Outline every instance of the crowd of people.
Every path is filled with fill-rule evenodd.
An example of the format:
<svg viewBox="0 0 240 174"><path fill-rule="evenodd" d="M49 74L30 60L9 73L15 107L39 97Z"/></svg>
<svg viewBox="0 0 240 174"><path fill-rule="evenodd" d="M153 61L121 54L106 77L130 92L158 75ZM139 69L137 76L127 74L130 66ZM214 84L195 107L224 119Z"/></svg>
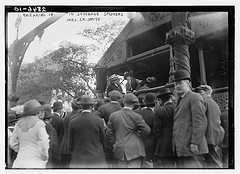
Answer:
<svg viewBox="0 0 240 174"><path fill-rule="evenodd" d="M27 102L23 105L23 113L18 115L10 110L8 114L8 153L7 168L119 168L220 168L228 168L228 120L227 112L222 113L218 105L211 97L212 91L211 87L207 85L201 85L193 91L190 83L191 81L190 75L185 71L181 70L174 72L174 80L176 95L168 88L162 88L156 94L151 92L147 93L143 96L136 96L133 92L138 85L127 87L128 92L123 95L121 90L112 86L108 91L108 99L93 99L87 95L83 95L72 101L71 105L72 109L72 113L64 114L62 103L57 101L52 106L42 101L38 101L34 99Z"/></svg>

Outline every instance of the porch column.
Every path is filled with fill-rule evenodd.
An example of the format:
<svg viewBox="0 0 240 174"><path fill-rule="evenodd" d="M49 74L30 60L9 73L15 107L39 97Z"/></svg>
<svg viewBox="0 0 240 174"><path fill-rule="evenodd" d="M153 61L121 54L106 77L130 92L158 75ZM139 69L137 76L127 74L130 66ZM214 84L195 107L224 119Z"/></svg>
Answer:
<svg viewBox="0 0 240 174"><path fill-rule="evenodd" d="M200 84L203 85L207 84L206 75L205 63L203 53L203 47L202 43L196 43L196 46L198 50L199 59L200 73L200 77L201 81Z"/></svg>
<svg viewBox="0 0 240 174"><path fill-rule="evenodd" d="M173 78L173 74L175 70L185 70L191 74L190 62L189 45L195 42L195 36L194 32L189 29L187 25L187 20L188 12L173 12L171 13L171 17L172 29L168 32L166 34L166 43L171 45L173 48L173 55L174 53L173 59L174 69L170 69L169 77L169 82L172 82ZM171 57L170 60L170 65L172 64L171 61Z"/></svg>

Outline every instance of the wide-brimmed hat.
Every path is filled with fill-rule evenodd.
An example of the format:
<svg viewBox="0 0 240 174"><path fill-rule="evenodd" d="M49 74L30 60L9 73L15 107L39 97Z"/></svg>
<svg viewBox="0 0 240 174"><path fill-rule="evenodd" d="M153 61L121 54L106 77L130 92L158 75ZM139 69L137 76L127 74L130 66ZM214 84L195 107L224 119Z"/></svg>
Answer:
<svg viewBox="0 0 240 174"><path fill-rule="evenodd" d="M124 71L124 79L128 78L126 77L128 76L133 77L133 72L131 70L130 72L126 71L125 73Z"/></svg>
<svg viewBox="0 0 240 174"><path fill-rule="evenodd" d="M157 98L161 98L161 96L168 94L172 94L172 93L169 88L163 87L165 88L160 89L157 94Z"/></svg>
<svg viewBox="0 0 240 174"><path fill-rule="evenodd" d="M94 105L98 103L96 102L94 102L91 97L87 95L83 95L81 98L81 100L79 102L80 105Z"/></svg>
<svg viewBox="0 0 240 174"><path fill-rule="evenodd" d="M63 106L62 102L56 101L58 102L54 102L52 108L54 110L58 109L62 109L63 107Z"/></svg>
<svg viewBox="0 0 240 174"><path fill-rule="evenodd" d="M139 101L137 97L133 94L131 93L127 93L129 94L125 94L124 98L124 102L129 103L139 103Z"/></svg>
<svg viewBox="0 0 240 174"><path fill-rule="evenodd" d="M115 74L114 74L110 76L109 79L110 82L114 81L119 80L119 77Z"/></svg>
<svg viewBox="0 0 240 174"><path fill-rule="evenodd" d="M145 104L154 104L156 99L156 95L153 93L147 93L144 98L144 100L143 100Z"/></svg>
<svg viewBox="0 0 240 174"><path fill-rule="evenodd" d="M174 77L173 81L176 82L174 81L186 80L190 80L191 81L190 73L187 71L183 70L179 70L174 73Z"/></svg>
<svg viewBox="0 0 240 174"><path fill-rule="evenodd" d="M37 114L38 112L43 110L44 106L39 103L36 99L32 99L34 100L31 100L25 103L23 107L23 114L22 112L21 116L28 116Z"/></svg>

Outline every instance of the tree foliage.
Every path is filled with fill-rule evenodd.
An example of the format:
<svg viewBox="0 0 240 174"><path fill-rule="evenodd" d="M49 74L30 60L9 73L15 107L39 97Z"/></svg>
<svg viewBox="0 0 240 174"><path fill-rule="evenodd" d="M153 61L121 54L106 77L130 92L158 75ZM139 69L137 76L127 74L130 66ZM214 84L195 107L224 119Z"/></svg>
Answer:
<svg viewBox="0 0 240 174"><path fill-rule="evenodd" d="M116 20L109 23L106 22L99 26L95 28L91 27L86 27L83 31L79 32L78 31L78 35L81 35L93 41L93 44L90 44L89 47L92 51L97 52L98 52L98 54L102 56L103 54L109 47L117 36L118 36L125 26L127 22L119 19L120 20Z"/></svg>
<svg viewBox="0 0 240 174"><path fill-rule="evenodd" d="M91 81L94 77L94 73L92 69L95 64L87 63L87 54L86 47L75 44L68 42L63 42L59 45L59 49L58 49L46 54L44 57L34 62L29 64L23 65L20 71L19 78L19 84L18 93L20 97L24 102L30 99L34 98L48 101L52 98L51 92L54 90L60 91L69 95L74 98L87 92L90 90L94 94L94 90L91 85Z"/></svg>
<svg viewBox="0 0 240 174"><path fill-rule="evenodd" d="M22 103L28 100L33 98L50 102L52 95L53 90L59 91L63 93L66 93L73 98L74 98L85 93L90 93L96 96L94 84L95 80L95 74L93 70L94 64L88 61L93 54L98 55L100 58L121 31L126 24L126 21L120 21L114 21L111 23L105 23L101 25L96 28L92 28L86 27L83 31L78 33L79 34L92 41L89 45L80 45L72 43L67 41L63 41L59 44L59 48L57 50L51 51L46 52L44 56L40 59L36 60L32 63L22 65L19 75L17 92L21 100L19 103Z"/></svg>

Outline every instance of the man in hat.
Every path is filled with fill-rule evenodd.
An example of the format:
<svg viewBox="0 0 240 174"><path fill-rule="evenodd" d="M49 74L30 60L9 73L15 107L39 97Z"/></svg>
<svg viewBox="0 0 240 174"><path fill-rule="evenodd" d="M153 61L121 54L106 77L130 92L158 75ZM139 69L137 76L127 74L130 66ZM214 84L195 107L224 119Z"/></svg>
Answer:
<svg viewBox="0 0 240 174"><path fill-rule="evenodd" d="M62 102L57 102L59 101L55 102L54 102L52 107L53 111L53 114L51 118L51 123L53 127L57 132L58 136L58 140L59 144L61 143L64 132L64 127L63 118L60 117L61 113L62 113L62 109L63 107Z"/></svg>
<svg viewBox="0 0 240 174"><path fill-rule="evenodd" d="M102 120L91 113L91 109L96 102L93 102L90 96L83 95L79 103L82 108L82 112L77 114L78 116L74 119L69 122L69 151L71 152L72 156L70 164L70 168L106 168L107 165L104 152L104 148L106 143L106 138L105 134L104 127Z"/></svg>
<svg viewBox="0 0 240 174"><path fill-rule="evenodd" d="M100 118L103 118L105 122L106 126L107 125L109 118L110 114L119 110L123 108L121 106L120 104L120 100L122 100L123 96L119 91L115 90L114 90L109 93L110 101L110 102L99 107L97 111L94 114ZM113 147L109 144L107 144L107 146L105 150L107 162L108 162L109 167L116 167L117 163L117 161L114 156L112 150Z"/></svg>
<svg viewBox="0 0 240 174"><path fill-rule="evenodd" d="M173 152L172 143L173 124L174 112L176 106L172 98L172 93L169 88L165 88L160 89L157 95L157 98L159 98L161 105L156 110L154 116L154 120L153 133L156 144L156 147L154 153L154 168L173 168L176 161L176 157Z"/></svg>
<svg viewBox="0 0 240 174"><path fill-rule="evenodd" d="M145 106L139 110L135 111L136 113L140 114L143 118L144 120L151 129L151 133L142 137L144 143L146 155L143 161L142 168L153 168L153 158L154 146L152 130L153 130L154 118L154 110L156 99L156 95L153 93L147 93L144 98L143 101L143 102Z"/></svg>
<svg viewBox="0 0 240 174"><path fill-rule="evenodd" d="M69 140L68 134L69 130L69 124L70 120L76 117L81 111L81 107L80 103L81 97L76 98L78 99L73 100L72 104L71 102L72 112L67 115L63 120L64 126L64 134L62 140L60 144L60 149L59 149L61 156L61 163L60 167L63 168L69 168L69 166L71 158L71 153L67 150L69 150L68 146Z"/></svg>
<svg viewBox="0 0 240 174"><path fill-rule="evenodd" d="M114 73L113 75L109 77L109 81L110 83L107 87L106 91L107 93L107 97L109 97L109 93L114 90L116 90L122 93L123 91L121 85L119 83L119 79Z"/></svg>
<svg viewBox="0 0 240 174"><path fill-rule="evenodd" d="M130 72L126 71L124 74L124 79L127 80L126 87L126 93L130 93L138 89L140 86L139 82L133 77L133 73L131 70Z"/></svg>
<svg viewBox="0 0 240 174"><path fill-rule="evenodd" d="M47 105L44 105L44 110L43 108L44 114L42 118L40 117L44 121L47 133L48 133L50 141L49 154L48 162L47 163L46 168L57 168L59 167L60 159L59 148L59 144L58 139L57 132L53 127L50 122L53 115L51 113L51 107ZM38 102L43 105L45 102L44 103L40 101Z"/></svg>
<svg viewBox="0 0 240 174"><path fill-rule="evenodd" d="M215 102L211 96L212 92L212 88L210 86L206 85L201 85L195 89L203 98L207 109L206 114L208 121L208 123L206 135L208 146L209 152L210 153L205 156L206 167L209 168L222 168L222 164L220 154L219 152L220 150L219 146L223 139L224 135L224 130L222 126L221 127L221 122L220 118L221 112L219 105Z"/></svg>
<svg viewBox="0 0 240 174"><path fill-rule="evenodd" d="M113 152L115 157L118 161L118 166L121 168L140 168L142 159L145 155L145 150L143 142L139 134L145 135L143 134L149 134L151 131L150 127L146 123L143 119L142 116L136 113L132 110L138 102L138 98L134 94L130 93L125 95L124 100L124 108L118 111L111 114L107 126L107 130L106 132L109 143L113 144Z"/></svg>
<svg viewBox="0 0 240 174"><path fill-rule="evenodd" d="M174 79L175 89L178 96L177 106L176 106L174 119L173 130L173 142L174 146L173 147L179 159L178 162L178 167L185 168L202 168L204 163L204 154L208 153L208 148L206 139L205 135L207 127L207 118L205 114L206 110L202 96L200 94L192 92L191 89L190 80L191 80L189 72L183 70L179 70L174 73Z"/></svg>

